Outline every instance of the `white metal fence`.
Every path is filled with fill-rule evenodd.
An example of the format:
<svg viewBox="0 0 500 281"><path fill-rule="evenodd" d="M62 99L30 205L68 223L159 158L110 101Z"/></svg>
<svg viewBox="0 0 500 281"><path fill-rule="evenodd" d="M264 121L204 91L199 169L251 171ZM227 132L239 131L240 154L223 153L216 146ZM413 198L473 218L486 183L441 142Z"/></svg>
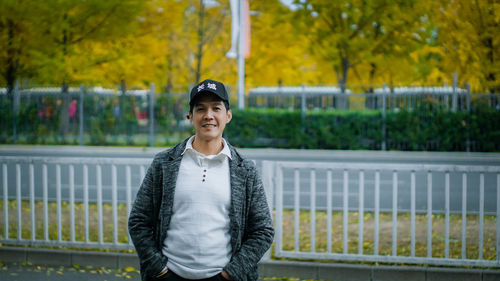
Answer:
<svg viewBox="0 0 500 281"><path fill-rule="evenodd" d="M413 164L365 164L355 163L262 161L260 165L269 203L274 212L276 229L274 253L275 257L401 263L499 267L500 245L500 166L429 165ZM127 231L127 220L134 197L151 159L138 158L34 157L0 156L2 195L0 243L19 245L59 246L87 248L133 249ZM401 197L409 197L409 208L401 208L405 204ZM442 237L436 237L436 230L443 227ZM410 234L407 240L402 235L405 230ZM408 248L406 255L400 248ZM443 207L437 207L442 200ZM367 250L366 243L372 246Z"/></svg>
<svg viewBox="0 0 500 281"><path fill-rule="evenodd" d="M333 260L425 264L498 267L500 252L500 166L420 165L410 164L311 163L297 162L271 162L263 161L263 179L266 186L275 188L275 217L276 232L275 239L275 257ZM494 201L494 210L489 216L490 227L485 229L485 178L488 188L488 203ZM409 213L401 213L398 203L404 193L403 189L408 189L411 203ZM398 241L406 225L398 226L402 216L409 216L409 239ZM381 205L392 204L392 211L383 213L389 220L381 224ZM436 237L436 230L443 225L435 225L438 215L443 216L439 222L444 224L444 237ZM437 197L444 201L444 209L433 210L433 201ZM452 199L459 200L462 210L451 212L450 203ZM479 201L478 210L472 211L468 207L472 198ZM461 175L462 181L450 183L451 173ZM284 200L293 201L293 208L286 208ZM426 212L418 211L417 203L426 206ZM338 225L334 223L335 210L338 210ZM415 235L423 231L427 235L420 236L421 242ZM386 250L382 249L381 240L386 241ZM401 254L401 249L410 247L406 254ZM373 208L365 208L370 200L373 204ZM373 237L367 237L368 230L373 231ZM326 208L318 208L320 200ZM333 239L338 240L341 245L334 245ZM334 203L336 197L340 197L340 203ZM477 237L471 241L466 235ZM469 222L475 221L474 227L469 226ZM373 247L367 250L367 241ZM450 234L452 225L455 235ZM451 243L455 252L451 253ZM467 252L472 247L475 252ZM370 216L371 220L367 220L366 216ZM489 247L485 248L486 241ZM486 253L489 257L483 258Z"/></svg>
<svg viewBox="0 0 500 281"><path fill-rule="evenodd" d="M87 248L134 249L127 234L127 220L134 197L151 159L127 158L82 158L60 157L56 158L38 157L24 157L2 156L0 160L2 170L3 206L1 242L5 244L76 247Z"/></svg>

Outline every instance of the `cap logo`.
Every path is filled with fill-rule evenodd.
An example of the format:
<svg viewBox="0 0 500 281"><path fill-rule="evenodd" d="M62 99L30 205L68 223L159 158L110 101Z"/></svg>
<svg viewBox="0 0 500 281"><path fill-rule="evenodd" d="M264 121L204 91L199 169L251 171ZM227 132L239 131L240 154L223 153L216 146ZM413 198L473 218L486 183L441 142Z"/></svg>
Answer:
<svg viewBox="0 0 500 281"><path fill-rule="evenodd" d="M206 85L202 84L198 86L197 91L199 92L205 88L205 86Z"/></svg>
<svg viewBox="0 0 500 281"><path fill-rule="evenodd" d="M214 90L218 90L216 88L216 84L214 83L207 83L207 88Z"/></svg>

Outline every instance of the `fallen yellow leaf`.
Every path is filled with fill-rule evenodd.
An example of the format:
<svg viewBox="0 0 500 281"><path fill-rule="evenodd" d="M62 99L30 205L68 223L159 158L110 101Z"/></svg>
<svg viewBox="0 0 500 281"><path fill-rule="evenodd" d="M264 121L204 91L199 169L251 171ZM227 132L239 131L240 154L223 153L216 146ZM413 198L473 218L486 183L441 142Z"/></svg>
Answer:
<svg viewBox="0 0 500 281"><path fill-rule="evenodd" d="M124 271L129 272L135 271L135 268L133 267L126 267L125 266Z"/></svg>

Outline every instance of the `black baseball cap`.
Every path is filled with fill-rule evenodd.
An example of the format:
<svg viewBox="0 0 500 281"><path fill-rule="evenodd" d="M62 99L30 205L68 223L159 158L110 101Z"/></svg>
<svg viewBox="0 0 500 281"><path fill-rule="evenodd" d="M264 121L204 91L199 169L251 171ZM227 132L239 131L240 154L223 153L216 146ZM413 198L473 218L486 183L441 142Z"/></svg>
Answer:
<svg viewBox="0 0 500 281"><path fill-rule="evenodd" d="M194 86L192 89L190 93L190 98L189 102L190 106L192 106L195 99L199 96L204 93L212 93L219 97L221 99L229 104L229 99L228 94L225 87L223 83L214 80L208 79L207 79Z"/></svg>

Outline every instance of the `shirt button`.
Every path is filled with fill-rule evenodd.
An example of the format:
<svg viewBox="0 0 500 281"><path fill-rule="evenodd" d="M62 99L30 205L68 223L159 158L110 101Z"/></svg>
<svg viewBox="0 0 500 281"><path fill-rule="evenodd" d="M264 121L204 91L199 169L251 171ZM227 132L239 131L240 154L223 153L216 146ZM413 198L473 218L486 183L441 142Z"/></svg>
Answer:
<svg viewBox="0 0 500 281"><path fill-rule="evenodd" d="M206 177L206 175L203 175L203 177Z"/></svg>
<svg viewBox="0 0 500 281"><path fill-rule="evenodd" d="M205 182L205 179L203 179L202 182Z"/></svg>

